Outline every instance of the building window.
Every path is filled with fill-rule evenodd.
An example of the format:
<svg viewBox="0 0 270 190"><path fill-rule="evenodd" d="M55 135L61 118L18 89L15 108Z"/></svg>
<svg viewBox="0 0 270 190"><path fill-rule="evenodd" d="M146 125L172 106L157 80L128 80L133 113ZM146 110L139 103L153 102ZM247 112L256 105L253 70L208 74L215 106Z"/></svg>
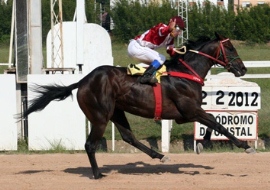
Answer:
<svg viewBox="0 0 270 190"><path fill-rule="evenodd" d="M174 0L170 0L171 8L173 8L177 7L177 4L177 3L179 3Z"/></svg>
<svg viewBox="0 0 270 190"><path fill-rule="evenodd" d="M266 3L263 1L258 1L258 5L262 5Z"/></svg>
<svg viewBox="0 0 270 190"><path fill-rule="evenodd" d="M242 2L242 7L250 7L251 6L250 2Z"/></svg>
<svg viewBox="0 0 270 190"><path fill-rule="evenodd" d="M217 0L217 5L224 5L224 0Z"/></svg>

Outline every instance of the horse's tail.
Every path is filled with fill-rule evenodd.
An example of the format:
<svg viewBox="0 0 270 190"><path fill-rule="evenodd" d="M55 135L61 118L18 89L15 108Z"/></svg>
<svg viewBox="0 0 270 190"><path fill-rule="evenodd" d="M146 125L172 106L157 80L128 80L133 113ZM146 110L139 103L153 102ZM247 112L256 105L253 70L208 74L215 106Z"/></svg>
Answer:
<svg viewBox="0 0 270 190"><path fill-rule="evenodd" d="M72 95L72 90L78 88L78 83L75 83L68 86L58 85L57 84L51 85L33 85L30 90L39 94L39 96L29 101L30 105L29 103L28 109L24 111L24 112L21 116L21 118L25 118L26 117L33 112L40 111L44 109L52 100L61 101Z"/></svg>

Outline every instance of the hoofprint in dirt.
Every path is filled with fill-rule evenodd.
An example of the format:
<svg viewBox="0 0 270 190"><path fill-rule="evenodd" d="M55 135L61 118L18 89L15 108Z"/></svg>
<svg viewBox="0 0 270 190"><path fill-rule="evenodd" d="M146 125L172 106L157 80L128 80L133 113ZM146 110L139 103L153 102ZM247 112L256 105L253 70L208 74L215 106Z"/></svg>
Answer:
<svg viewBox="0 0 270 190"><path fill-rule="evenodd" d="M169 162L163 163L156 159L152 159L143 153L124 154L112 153L97 153L100 168L103 173L108 176L98 180L94 180L92 176L92 172L89 166L87 155L82 153L74 154L30 154L32 155L16 154L9 155L3 154L0 155L0 189L8 190L27 189L55 189L59 190L88 189L152 189L215 189L238 189L236 190L270 189L270 163L269 165L270 152L250 155L243 153L203 153L199 155L192 153L168 154L166 155L171 158Z"/></svg>

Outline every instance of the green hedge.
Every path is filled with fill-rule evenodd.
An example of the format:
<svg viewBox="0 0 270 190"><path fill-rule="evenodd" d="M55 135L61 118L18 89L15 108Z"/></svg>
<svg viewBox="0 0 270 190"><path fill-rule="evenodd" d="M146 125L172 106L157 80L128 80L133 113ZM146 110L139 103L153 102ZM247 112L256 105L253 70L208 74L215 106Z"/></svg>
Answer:
<svg viewBox="0 0 270 190"><path fill-rule="evenodd" d="M249 41L259 43L265 43L270 41L270 8L269 4L251 7L247 9L238 9L236 14L233 10L226 10L219 6L212 5L210 2L206 2L204 6L197 4L189 6L188 15L189 38L195 38L199 36L212 34L216 31L232 39L237 40ZM168 23L169 18L177 14L177 10L171 7L170 1L163 1L162 6L154 1L146 6L147 5L142 4L137 0L133 1L127 0L119 0L114 4L114 8L111 10L110 14L114 22L114 28L113 33L119 41L126 41L148 29L159 22Z"/></svg>
<svg viewBox="0 0 270 190"><path fill-rule="evenodd" d="M189 6L188 12L189 38L193 39L199 36L212 34L216 31L232 39L246 41L256 43L265 43L270 41L270 5L266 4L257 6L252 6L246 9L238 9L236 13L234 12L231 0L229 0L230 3L228 11L219 6L213 6L210 2L206 2L203 6L199 4L193 6ZM163 0L161 4L159 0L151 0L149 4L141 4L142 0L116 0L110 11L109 0L98 0L96 5L94 0L85 0L86 14L89 23L101 23L100 17L101 12L105 10L108 11L114 22L114 29L112 33L117 41L125 42L137 35L145 31L159 22L167 23L172 16L177 15L177 8L171 6L170 0ZM10 36L12 5L12 0L7 0L7 2L0 0L0 43L8 41L7 36ZM43 42L45 43L47 34L51 27L50 20L50 0L42 0L42 22ZM74 0L63 0L63 21L72 21L74 15L76 3ZM102 6L102 10L99 9L100 2Z"/></svg>

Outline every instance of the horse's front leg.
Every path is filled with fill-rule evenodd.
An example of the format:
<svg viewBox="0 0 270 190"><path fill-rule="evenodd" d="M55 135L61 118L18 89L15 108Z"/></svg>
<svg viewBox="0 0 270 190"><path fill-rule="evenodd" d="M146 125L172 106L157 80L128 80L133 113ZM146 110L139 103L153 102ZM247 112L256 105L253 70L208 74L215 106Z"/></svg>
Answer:
<svg viewBox="0 0 270 190"><path fill-rule="evenodd" d="M242 148L246 150L244 151L247 153L255 153L255 150L249 146L246 142L242 141L241 141L232 134L223 126L217 122L213 116L214 115L208 114L203 110L201 109L199 112L197 121L206 126L210 129L207 130L205 137L204 135L204 140L210 140L212 130L214 130L224 135L225 136L235 144L238 148ZM200 148L197 144L197 149Z"/></svg>

